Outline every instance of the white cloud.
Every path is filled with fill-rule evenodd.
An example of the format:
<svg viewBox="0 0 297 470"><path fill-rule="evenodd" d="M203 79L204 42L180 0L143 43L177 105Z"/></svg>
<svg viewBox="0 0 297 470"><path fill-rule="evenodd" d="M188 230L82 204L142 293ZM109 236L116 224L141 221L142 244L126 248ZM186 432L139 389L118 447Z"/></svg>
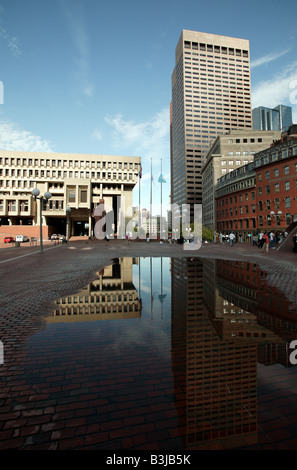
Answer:
<svg viewBox="0 0 297 470"><path fill-rule="evenodd" d="M102 139L102 134L98 129L94 129L94 130L91 135L91 137L92 139L101 141Z"/></svg>
<svg viewBox="0 0 297 470"><path fill-rule="evenodd" d="M274 107L280 104L287 104L294 109L291 102L290 104L290 98L293 90L290 86L293 81L297 80L297 60L290 65L286 67L284 67L274 76L271 79L260 82L252 89L252 104L253 108L260 106Z"/></svg>
<svg viewBox="0 0 297 470"><path fill-rule="evenodd" d="M285 50L280 52L275 53L271 53L264 56L251 62L250 66L253 68L260 66L278 59L279 58L286 54L291 50L289 48Z"/></svg>
<svg viewBox="0 0 297 470"><path fill-rule="evenodd" d="M148 207L150 203L151 171L151 165L152 163L153 185L152 204L156 206L152 213L160 213L159 200L160 202L160 185L157 181L161 171L161 158L162 160L162 171L167 183L163 185L163 201L164 211L169 199L168 194L170 187L170 180L168 172L170 151L170 142L169 138L170 130L170 118L169 109L165 108L150 118L142 122L126 121L121 114L111 118L105 118L105 120L112 129L112 140L117 153L123 155L140 156L142 165L141 194L141 203L142 207ZM139 184L134 190L135 204L138 204L138 198Z"/></svg>
<svg viewBox="0 0 297 470"><path fill-rule="evenodd" d="M0 150L16 151L49 152L53 152L50 142L43 139L39 136L35 135L30 132L20 128L14 123L10 122L6 122L0 121Z"/></svg>
<svg viewBox="0 0 297 470"><path fill-rule="evenodd" d="M21 51L18 45L18 39L15 37L11 37L3 27L0 27L0 38L2 38L6 43L8 47L15 56L17 56L21 55Z"/></svg>
<svg viewBox="0 0 297 470"><path fill-rule="evenodd" d="M112 118L105 117L105 121L113 128L113 136L115 148L122 151L128 148L131 154L131 148L134 155L139 155L147 162L149 162L151 158L156 162L160 161L161 158L169 157L169 109L165 109L160 111L150 119L143 122L125 121L122 115L117 115Z"/></svg>

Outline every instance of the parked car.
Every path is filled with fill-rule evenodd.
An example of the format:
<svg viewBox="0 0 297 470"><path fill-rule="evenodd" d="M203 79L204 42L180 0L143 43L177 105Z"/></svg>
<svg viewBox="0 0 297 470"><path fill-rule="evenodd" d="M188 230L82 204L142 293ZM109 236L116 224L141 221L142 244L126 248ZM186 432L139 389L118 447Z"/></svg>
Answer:
<svg viewBox="0 0 297 470"><path fill-rule="evenodd" d="M15 241L18 242L28 242L29 240L29 238L27 236L23 235L17 235Z"/></svg>
<svg viewBox="0 0 297 470"><path fill-rule="evenodd" d="M56 234L52 234L51 236L51 240L57 240L58 239L58 235Z"/></svg>
<svg viewBox="0 0 297 470"><path fill-rule="evenodd" d="M13 237L9 236L4 238L4 243L13 243L15 241Z"/></svg>

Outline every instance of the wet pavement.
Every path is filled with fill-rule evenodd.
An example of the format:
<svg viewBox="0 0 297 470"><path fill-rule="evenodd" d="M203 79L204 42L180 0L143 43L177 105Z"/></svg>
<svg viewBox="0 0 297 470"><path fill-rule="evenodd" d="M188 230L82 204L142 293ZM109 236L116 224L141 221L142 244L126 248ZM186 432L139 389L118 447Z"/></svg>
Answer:
<svg viewBox="0 0 297 470"><path fill-rule="evenodd" d="M0 339L4 347L4 362L0 367L0 449L67 450L71 449L177 451L211 449L297 449L296 367L291 363L290 343L297 338L296 255L289 249L283 252L272 250L267 254L248 244L222 245L206 244L199 250L185 250L179 245L140 242L110 241L107 247L104 242L81 241L57 246L47 246L41 255L36 247L9 247L0 250Z"/></svg>

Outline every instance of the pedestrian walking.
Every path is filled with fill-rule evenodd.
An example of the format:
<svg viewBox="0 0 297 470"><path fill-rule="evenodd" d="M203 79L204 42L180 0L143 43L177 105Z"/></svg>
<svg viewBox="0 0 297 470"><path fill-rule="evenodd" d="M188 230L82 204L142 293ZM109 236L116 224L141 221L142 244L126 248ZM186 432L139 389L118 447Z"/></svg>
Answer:
<svg viewBox="0 0 297 470"><path fill-rule="evenodd" d="M234 242L235 236L233 232L231 232L229 238L230 242L230 246L233 246Z"/></svg>
<svg viewBox="0 0 297 470"><path fill-rule="evenodd" d="M266 253L268 253L269 249L269 239L267 233L266 231L261 238L262 244L261 250L266 250Z"/></svg>
<svg viewBox="0 0 297 470"><path fill-rule="evenodd" d="M273 231L271 231L269 235L269 242L270 248L275 249L275 235Z"/></svg>
<svg viewBox="0 0 297 470"><path fill-rule="evenodd" d="M107 246L109 243L109 236L106 234L105 238L106 244Z"/></svg>
<svg viewBox="0 0 297 470"><path fill-rule="evenodd" d="M264 242L263 238L263 234L264 235L262 231L259 233L258 239L259 239L258 245L261 249L262 247Z"/></svg>

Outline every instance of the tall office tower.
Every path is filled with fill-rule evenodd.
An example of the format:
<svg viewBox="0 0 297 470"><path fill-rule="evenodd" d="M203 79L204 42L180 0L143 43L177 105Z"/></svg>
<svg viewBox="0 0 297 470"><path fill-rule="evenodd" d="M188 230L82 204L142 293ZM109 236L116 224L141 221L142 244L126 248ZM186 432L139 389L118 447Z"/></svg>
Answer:
<svg viewBox="0 0 297 470"><path fill-rule="evenodd" d="M253 125L253 130L279 130L283 132L287 131L289 127L293 124L292 117L292 109L290 106L282 105L278 105L277 107L271 108L261 106L253 109L252 111Z"/></svg>
<svg viewBox="0 0 297 470"><path fill-rule="evenodd" d="M172 75L171 128L171 188L172 204L191 204L191 219L193 220L194 204L202 204L202 183L201 170L210 146L218 134L224 134L230 130L235 129L252 128L251 89L250 74L249 41L245 40L211 34L183 30L176 48L175 66Z"/></svg>

